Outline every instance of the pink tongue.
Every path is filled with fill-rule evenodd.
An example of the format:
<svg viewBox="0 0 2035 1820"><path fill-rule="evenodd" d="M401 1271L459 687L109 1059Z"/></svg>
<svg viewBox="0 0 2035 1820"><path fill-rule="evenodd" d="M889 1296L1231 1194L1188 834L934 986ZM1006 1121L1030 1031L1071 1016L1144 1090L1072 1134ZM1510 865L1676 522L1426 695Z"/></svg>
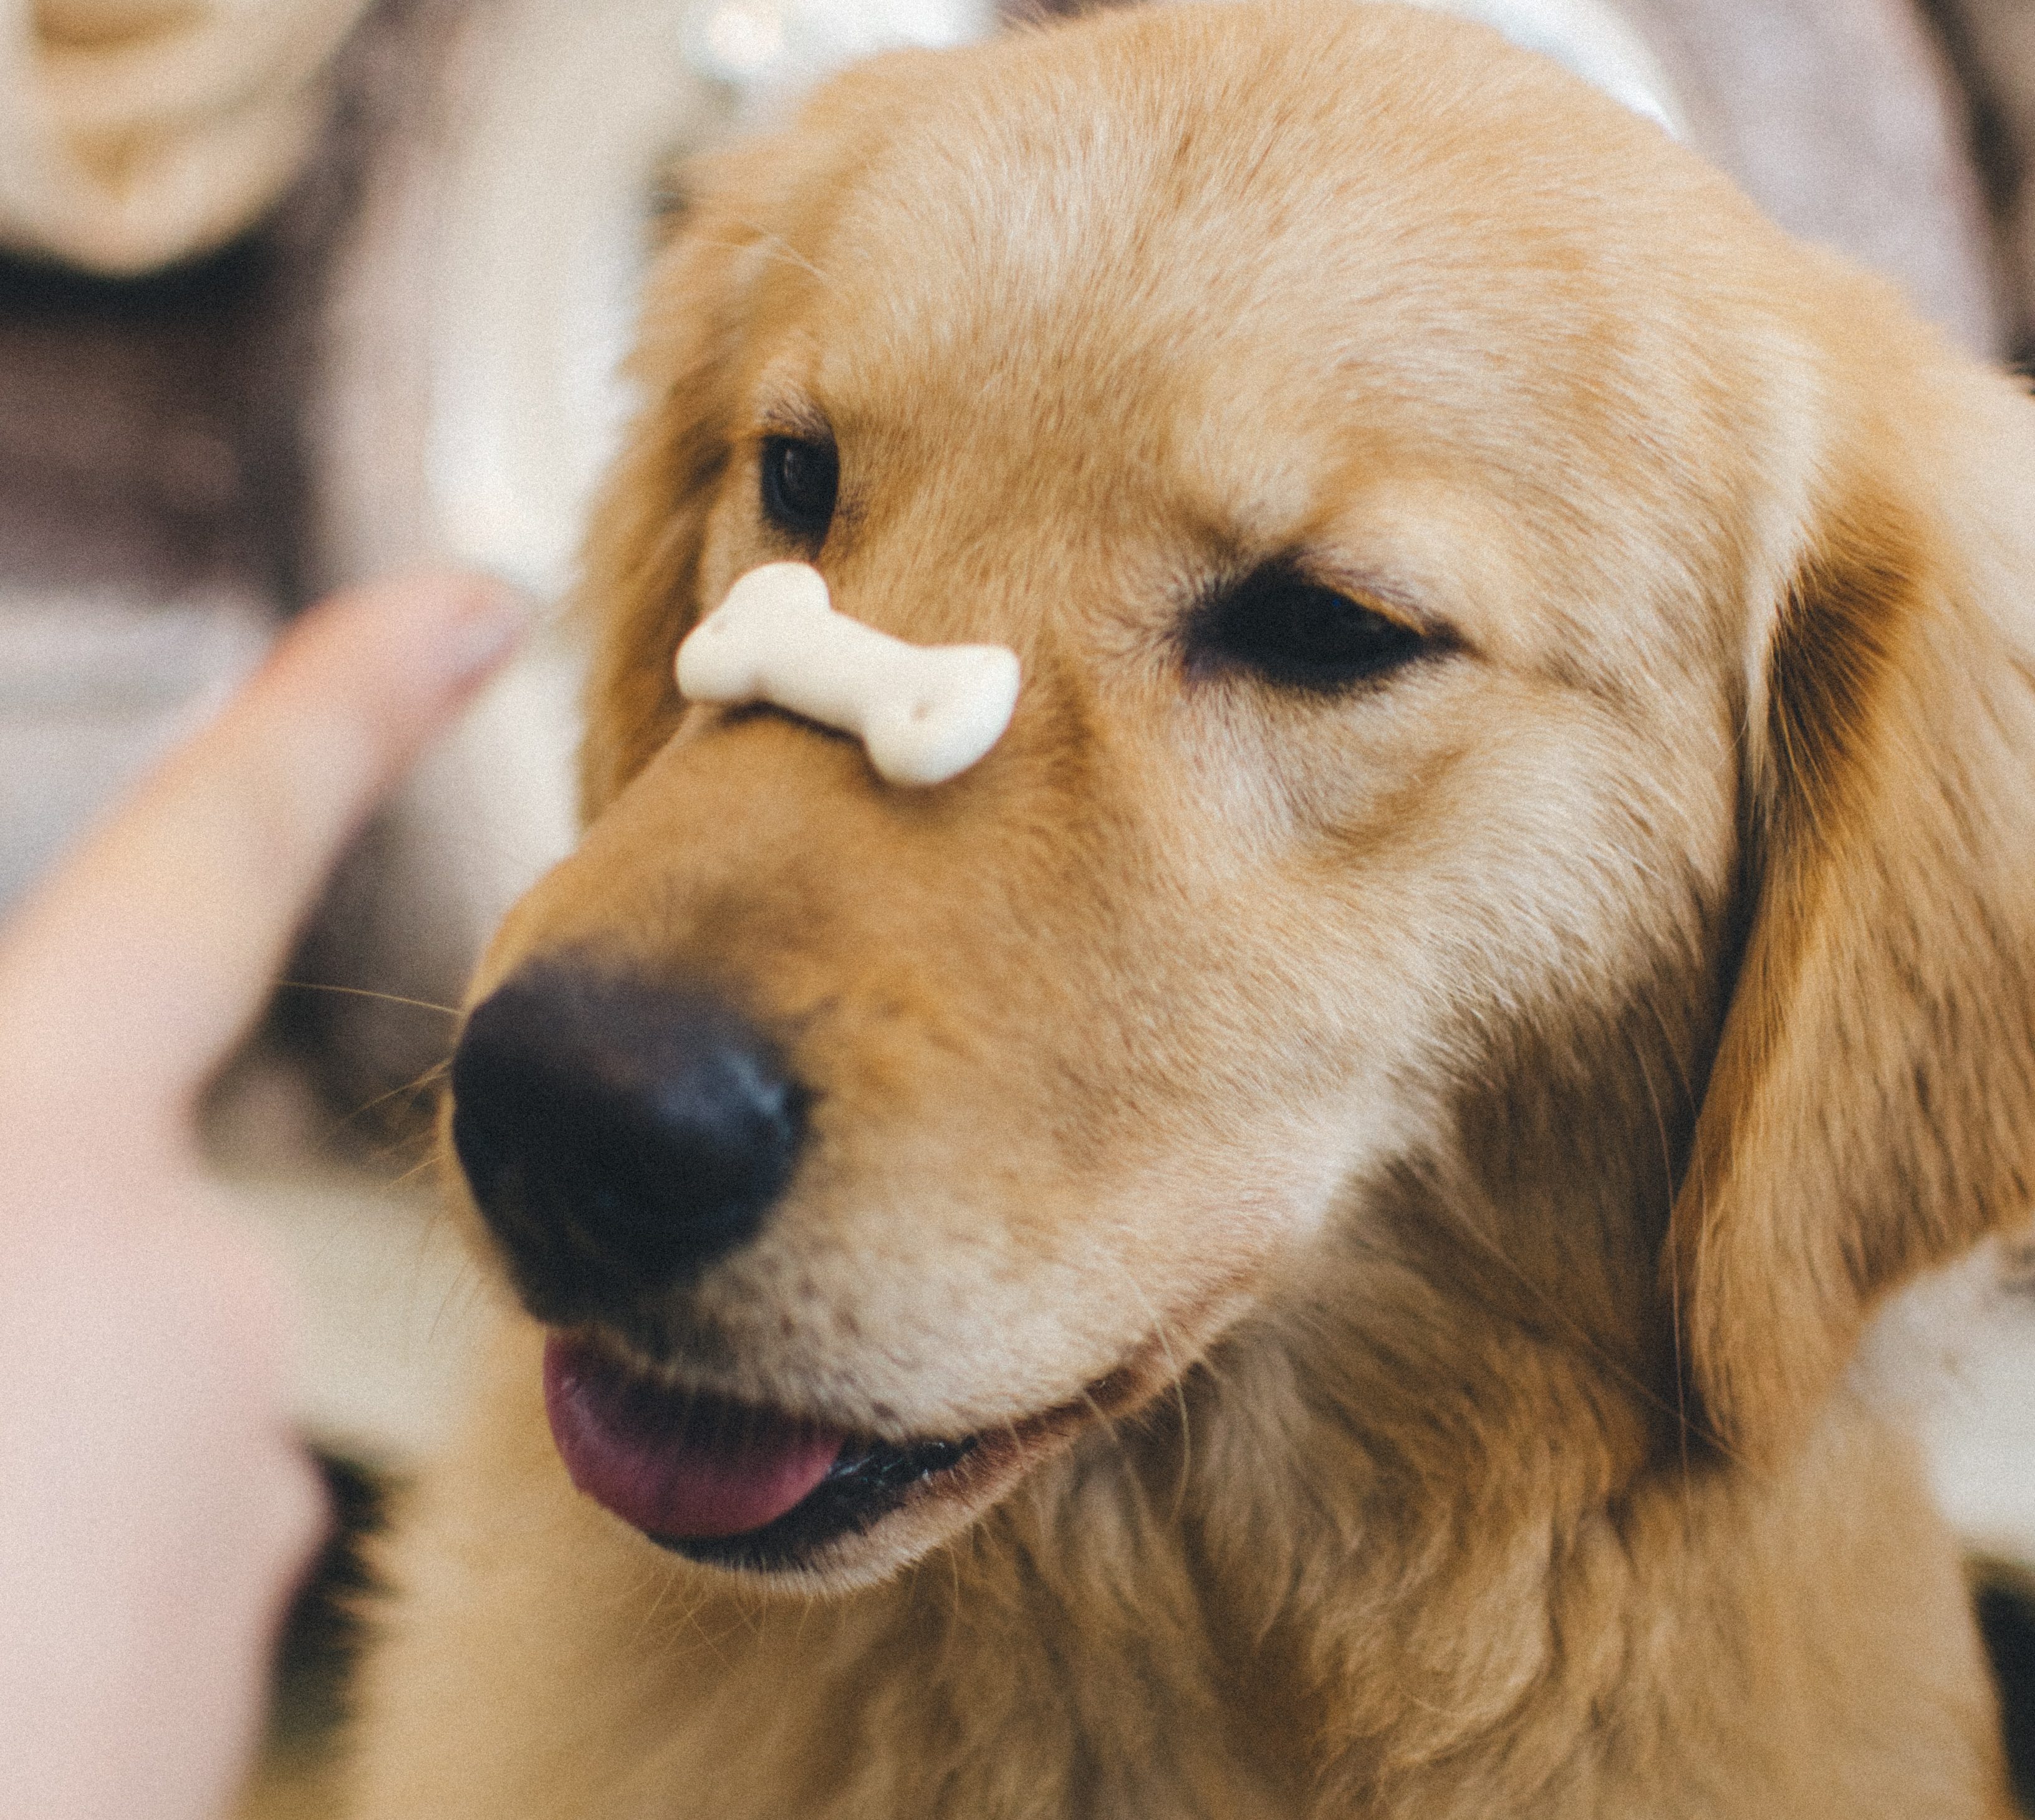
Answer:
<svg viewBox="0 0 2035 1820"><path fill-rule="evenodd" d="M545 1403L556 1446L576 1487L652 1536L681 1540L734 1536L760 1528L795 1507L820 1483L839 1456L847 1438L840 1432L765 1412L663 1388L635 1376L586 1342L555 1333L547 1341L544 1363Z"/></svg>

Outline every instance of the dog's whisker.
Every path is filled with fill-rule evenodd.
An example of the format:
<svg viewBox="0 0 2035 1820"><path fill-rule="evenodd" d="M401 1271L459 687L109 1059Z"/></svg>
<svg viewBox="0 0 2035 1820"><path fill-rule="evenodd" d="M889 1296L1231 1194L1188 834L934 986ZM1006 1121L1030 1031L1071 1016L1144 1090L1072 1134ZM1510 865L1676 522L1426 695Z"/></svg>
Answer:
<svg viewBox="0 0 2035 1820"><path fill-rule="evenodd" d="M363 1101L335 1122L325 1134L328 1141L390 1101L408 1096L414 1096L449 1073L450 1059L438 1060L416 1076ZM431 1146L436 1140L427 1134L409 1138L400 1138L377 1156L378 1161L405 1141Z"/></svg>
<svg viewBox="0 0 2035 1820"><path fill-rule="evenodd" d="M1668 1277L1674 1403L1672 1409L1679 1461L1679 1478L1686 1516L1693 1514L1693 1465L1690 1444L1694 1426L1688 1404L1688 1386L1683 1347L1683 1311L1682 1305L1679 1249L1672 1226L1672 1210L1669 1229L1664 1236ZM1637 1039L1631 1039L1634 1055L1653 1107L1670 1194L1679 1194L1687 1184L1676 1183L1672 1138ZM1693 1108L1696 1102L1694 1088L1683 1069L1679 1051L1656 999L1651 994L1642 993L1638 1001L1653 1019L1661 1036L1661 1048L1678 1074L1684 1105ZM1699 1179L1705 1164L1699 1149L1691 1155L1691 1167ZM1721 1437L1710 1436L1712 1445L1721 1443Z"/></svg>
<svg viewBox="0 0 2035 1820"><path fill-rule="evenodd" d="M641 1606L633 1640L639 1645L656 1630L658 1619L678 1575L668 1571L646 1574L649 1585L649 1598L631 1602Z"/></svg>
<svg viewBox="0 0 2035 1820"><path fill-rule="evenodd" d="M401 1171L389 1183L390 1188L398 1190L406 1189L419 1179L440 1167L440 1158L434 1150Z"/></svg>
<svg viewBox="0 0 2035 1820"><path fill-rule="evenodd" d="M1678 1382L1676 1402L1671 1402L1624 1361L1542 1281L1523 1267L1512 1249L1471 1213L1478 1198L1465 1194L1457 1197L1451 1209L1454 1228L1476 1243L1482 1255L1515 1285L1525 1292L1558 1333L1616 1383L1646 1405L1683 1424L1687 1420ZM1723 1437L1706 1435L1713 1446L1725 1446Z"/></svg>
<svg viewBox="0 0 2035 1820"><path fill-rule="evenodd" d="M320 993L354 998L428 1011L446 1017L456 1018L461 1014L458 1006L378 990L322 982L285 979L276 981L276 990Z"/></svg>
<svg viewBox="0 0 2035 1820"><path fill-rule="evenodd" d="M751 220L739 217L732 217L734 225L749 231L755 238L749 243L721 243L740 248L748 245L767 248L770 258L803 271L818 280L823 288L831 288L833 281L829 275L811 259L799 252L784 235Z"/></svg>
<svg viewBox="0 0 2035 1820"><path fill-rule="evenodd" d="M1169 1393L1175 1405L1179 1423L1179 1448L1172 1517L1176 1522L1185 1506L1192 1471L1192 1444L1191 1409L1185 1383L1185 1367L1174 1349L1171 1324L1155 1307L1125 1260L1112 1253L1110 1261L1145 1314L1148 1327L1158 1344L1168 1370Z"/></svg>
<svg viewBox="0 0 2035 1820"><path fill-rule="evenodd" d="M468 1315L487 1300L488 1294L486 1278L479 1264L468 1257L461 1257L438 1299L438 1306L433 1314L427 1337L434 1341L439 1338L448 1320L454 1318L454 1309L462 1309Z"/></svg>

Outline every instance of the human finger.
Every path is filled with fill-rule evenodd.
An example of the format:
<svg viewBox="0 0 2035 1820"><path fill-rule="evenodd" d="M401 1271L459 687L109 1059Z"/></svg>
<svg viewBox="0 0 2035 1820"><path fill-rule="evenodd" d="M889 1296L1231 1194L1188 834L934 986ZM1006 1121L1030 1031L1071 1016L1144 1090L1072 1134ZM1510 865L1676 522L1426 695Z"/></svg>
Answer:
<svg viewBox="0 0 2035 1820"><path fill-rule="evenodd" d="M311 1465L284 1417L291 1296L273 1259L210 1209L158 1186L131 1217L40 1224L0 1234L0 1365L11 1394L0 1424L0 1574L10 1622L0 1646L0 1816L220 1814L254 1737L273 1636L286 1600L325 1526L325 1501Z"/></svg>
<svg viewBox="0 0 2035 1820"><path fill-rule="evenodd" d="M520 598L502 585L476 575L416 574L350 591L308 612L212 724L168 758L117 815L37 892L0 946L0 1077L26 1069L14 1084L30 1102L111 1107L175 1119L255 1010L319 882L376 801L511 648L526 615Z"/></svg>

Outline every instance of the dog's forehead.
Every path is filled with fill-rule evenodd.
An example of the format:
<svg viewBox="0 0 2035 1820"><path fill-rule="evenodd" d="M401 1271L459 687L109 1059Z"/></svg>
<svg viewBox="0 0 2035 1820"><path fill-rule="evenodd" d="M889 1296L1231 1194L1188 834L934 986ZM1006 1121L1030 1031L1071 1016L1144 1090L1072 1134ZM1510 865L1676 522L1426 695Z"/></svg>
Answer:
<svg viewBox="0 0 2035 1820"><path fill-rule="evenodd" d="M1491 32L1411 9L1292 0L1283 5L1139 9L843 85L777 166L776 201L731 193L720 219L756 246L744 294L748 425L823 422L840 440L847 536L835 556L912 548L935 567L1025 556L1129 601L1161 596L1142 581L1297 551L1493 607L1491 624L1461 623L1537 664L1570 651L1606 672L1645 663L1660 639L1732 640L1747 501L1798 453L1784 417L1801 342L1783 328L1800 271L1794 251L1728 184L1649 122ZM954 607L910 636L1022 641Z"/></svg>
<svg viewBox="0 0 2035 1820"><path fill-rule="evenodd" d="M1179 468L1179 449L1235 452L1254 472L1221 477L1216 491L1278 492L1292 477L1265 460L1263 427L1276 423L1295 467L1307 467L1311 442L1347 455L1352 431L1515 468L1522 453L1559 457L1574 441L1603 449L1606 417L1622 411L1668 431L1700 309L1677 310L1656 272L1665 214L1687 214L1688 160L1652 126L1494 36L1442 17L1344 4L1333 9L1187 9L957 59L950 85L901 121L837 197L811 298L815 385L829 414L893 424L944 391L964 410L912 412L929 427L962 423L1035 464L1058 435L1086 456L1102 438ZM1649 308L1634 320L1635 281L1645 277Z"/></svg>

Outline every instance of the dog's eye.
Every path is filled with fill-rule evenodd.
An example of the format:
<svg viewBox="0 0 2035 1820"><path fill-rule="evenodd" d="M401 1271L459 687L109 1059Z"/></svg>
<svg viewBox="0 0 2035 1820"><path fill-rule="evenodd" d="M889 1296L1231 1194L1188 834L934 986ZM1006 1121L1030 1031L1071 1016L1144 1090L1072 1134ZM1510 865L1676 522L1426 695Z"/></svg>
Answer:
<svg viewBox="0 0 2035 1820"><path fill-rule="evenodd" d="M1333 693L1398 668L1427 652L1430 643L1423 635L1363 601L1319 585L1282 567L1259 570L1198 613L1189 634L1190 664L1196 669L1242 667L1277 685L1322 693Z"/></svg>
<svg viewBox="0 0 2035 1820"><path fill-rule="evenodd" d="M777 528L804 540L823 539L833 515L838 488L839 468L837 454L831 443L785 437L770 437L763 442L761 465L761 492L763 514Z"/></svg>

